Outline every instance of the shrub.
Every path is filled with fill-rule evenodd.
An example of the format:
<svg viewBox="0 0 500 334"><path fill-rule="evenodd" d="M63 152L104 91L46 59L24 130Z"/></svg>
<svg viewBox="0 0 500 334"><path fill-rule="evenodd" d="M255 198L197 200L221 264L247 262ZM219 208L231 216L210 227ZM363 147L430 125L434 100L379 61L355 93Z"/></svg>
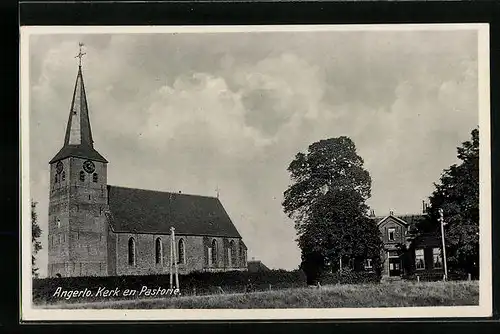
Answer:
<svg viewBox="0 0 500 334"><path fill-rule="evenodd" d="M348 269L344 269L344 270L326 274L322 276L321 283L324 284L353 284L376 283L380 283L380 276L373 272L353 271Z"/></svg>

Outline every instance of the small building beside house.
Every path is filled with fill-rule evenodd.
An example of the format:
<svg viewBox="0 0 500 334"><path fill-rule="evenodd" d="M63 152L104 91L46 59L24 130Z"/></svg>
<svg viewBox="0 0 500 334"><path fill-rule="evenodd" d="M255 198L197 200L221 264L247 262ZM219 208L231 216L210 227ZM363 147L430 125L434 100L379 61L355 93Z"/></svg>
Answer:
<svg viewBox="0 0 500 334"><path fill-rule="evenodd" d="M270 269L259 260L255 260L255 258L252 258L252 260L248 260L247 262L248 272L255 272L270 271Z"/></svg>

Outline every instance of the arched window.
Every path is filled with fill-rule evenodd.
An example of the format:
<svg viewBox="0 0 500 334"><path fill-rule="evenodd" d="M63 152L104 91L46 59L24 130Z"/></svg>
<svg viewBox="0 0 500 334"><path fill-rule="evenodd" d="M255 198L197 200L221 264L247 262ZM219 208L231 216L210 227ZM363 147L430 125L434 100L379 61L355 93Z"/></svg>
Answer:
<svg viewBox="0 0 500 334"><path fill-rule="evenodd" d="M129 265L135 265L136 261L135 260L135 242L134 238L131 237L128 242L128 261Z"/></svg>
<svg viewBox="0 0 500 334"><path fill-rule="evenodd" d="M81 182L85 181L85 175L84 171L80 171L80 181L83 181Z"/></svg>
<svg viewBox="0 0 500 334"><path fill-rule="evenodd" d="M65 181L65 171L63 171L61 175L62 179L62 181Z"/></svg>
<svg viewBox="0 0 500 334"><path fill-rule="evenodd" d="M211 262L213 266L217 266L217 242L215 239L212 241L211 248Z"/></svg>
<svg viewBox="0 0 500 334"><path fill-rule="evenodd" d="M183 239L180 239L178 243L178 263L183 264L185 263L185 244Z"/></svg>
<svg viewBox="0 0 500 334"><path fill-rule="evenodd" d="M228 267L232 267L234 263L233 259L234 253L234 243L232 239L229 243L229 246L227 251L228 263Z"/></svg>
<svg viewBox="0 0 500 334"><path fill-rule="evenodd" d="M97 183L98 181L98 174L97 173L93 173L93 182Z"/></svg>
<svg viewBox="0 0 500 334"><path fill-rule="evenodd" d="M158 237L155 242L155 254L156 264L161 264L162 262L162 246L161 239Z"/></svg>

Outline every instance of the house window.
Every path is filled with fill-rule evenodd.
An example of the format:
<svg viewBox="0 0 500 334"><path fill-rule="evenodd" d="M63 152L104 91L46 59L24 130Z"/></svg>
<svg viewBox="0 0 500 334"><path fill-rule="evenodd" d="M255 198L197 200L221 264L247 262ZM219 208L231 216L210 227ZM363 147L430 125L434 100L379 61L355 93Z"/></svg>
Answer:
<svg viewBox="0 0 500 334"><path fill-rule="evenodd" d="M56 219L57 227L60 228L61 227L61 223L59 218Z"/></svg>
<svg viewBox="0 0 500 334"><path fill-rule="evenodd" d="M84 182L85 180L85 175L84 171L80 171L80 177L79 175L80 181Z"/></svg>
<svg viewBox="0 0 500 334"><path fill-rule="evenodd" d="M217 241L214 239L212 242L211 246L212 251L211 252L211 261L212 265L217 266Z"/></svg>
<svg viewBox="0 0 500 334"><path fill-rule="evenodd" d="M93 182L96 183L98 182L98 174L97 173L93 173Z"/></svg>
<svg viewBox="0 0 500 334"><path fill-rule="evenodd" d="M156 264L161 264L162 262L162 246L161 239L158 237L155 242L155 260Z"/></svg>
<svg viewBox="0 0 500 334"><path fill-rule="evenodd" d="M425 269L424 252L424 250L422 249L417 249L416 248L415 253L416 269L419 270Z"/></svg>
<svg viewBox="0 0 500 334"><path fill-rule="evenodd" d="M372 270L373 268L373 263L372 259L366 259L365 262L365 269L368 270Z"/></svg>
<svg viewBox="0 0 500 334"><path fill-rule="evenodd" d="M185 244L183 239L180 239L178 243L178 263L183 264L185 263Z"/></svg>
<svg viewBox="0 0 500 334"><path fill-rule="evenodd" d="M390 241L394 241L395 239L395 228L389 228L388 231L388 240Z"/></svg>
<svg viewBox="0 0 500 334"><path fill-rule="evenodd" d="M136 261L135 256L136 256L135 251L135 242L134 238L131 237L128 242L128 261L129 265L135 265Z"/></svg>
<svg viewBox="0 0 500 334"><path fill-rule="evenodd" d="M433 267L437 269L439 269L443 266L441 254L441 249L439 248L433 248Z"/></svg>

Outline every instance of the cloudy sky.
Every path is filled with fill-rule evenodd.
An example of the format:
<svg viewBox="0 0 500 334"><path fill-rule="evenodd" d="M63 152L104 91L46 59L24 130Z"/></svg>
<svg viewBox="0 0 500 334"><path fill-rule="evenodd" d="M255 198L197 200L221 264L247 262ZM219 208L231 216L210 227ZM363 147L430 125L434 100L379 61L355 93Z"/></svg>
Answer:
<svg viewBox="0 0 500 334"><path fill-rule="evenodd" d="M42 274L46 274L49 161L62 146L77 69L78 41L85 43L83 67L95 147L108 161L108 184L216 196L216 187L220 187L220 199L249 247L249 256L260 259L271 268L296 269L300 260L293 223L283 214L281 204L289 179L286 168L297 152L306 150L308 145L317 140L344 135L352 138L372 177L372 197L368 202L378 215L385 215L392 209L398 214L420 212L422 200L429 196L442 170L456 161L456 148L478 124L477 32L463 31L356 31L291 32L61 35L31 35L30 40L30 144L31 195L37 202L44 250L38 256Z"/></svg>

